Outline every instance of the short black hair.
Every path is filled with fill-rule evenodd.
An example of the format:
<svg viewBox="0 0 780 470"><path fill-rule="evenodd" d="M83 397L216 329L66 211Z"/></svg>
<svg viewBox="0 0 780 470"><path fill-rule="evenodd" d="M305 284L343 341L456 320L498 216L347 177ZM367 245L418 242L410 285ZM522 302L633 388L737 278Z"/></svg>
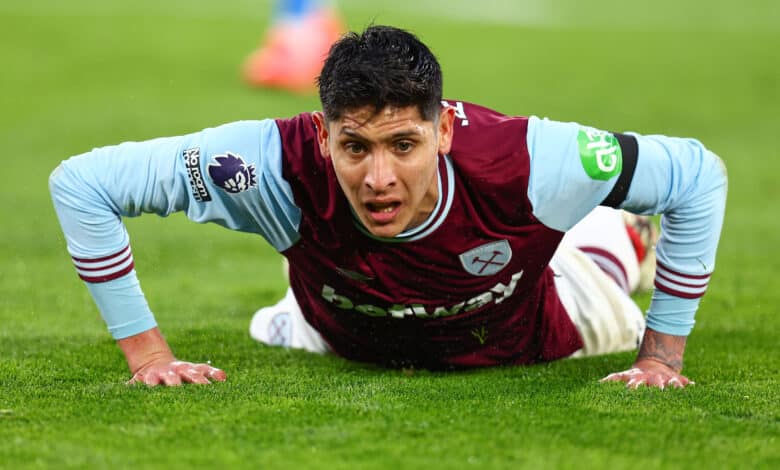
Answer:
<svg viewBox="0 0 780 470"><path fill-rule="evenodd" d="M377 113L389 105L397 107L417 106L422 118L429 121L435 121L441 108L442 88L443 84L440 65L430 49L413 34L396 27L373 25L361 33L352 32L345 35L331 47L318 79L319 95L325 118L330 121L339 119L345 111L355 110L370 105Z"/></svg>

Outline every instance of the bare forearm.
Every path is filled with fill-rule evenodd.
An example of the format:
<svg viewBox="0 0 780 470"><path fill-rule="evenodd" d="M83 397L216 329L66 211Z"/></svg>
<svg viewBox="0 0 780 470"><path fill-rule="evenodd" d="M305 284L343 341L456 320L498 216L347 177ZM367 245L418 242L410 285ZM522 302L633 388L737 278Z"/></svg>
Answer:
<svg viewBox="0 0 780 470"><path fill-rule="evenodd" d="M130 371L134 374L139 370L152 363L165 361L169 362L175 360L172 352L165 339L162 335L159 329L156 327L139 334L118 340L117 343L125 355Z"/></svg>
<svg viewBox="0 0 780 470"><path fill-rule="evenodd" d="M687 337L685 336L676 336L660 333L647 327L637 358L637 363L644 361L651 361L658 362L666 366L679 373L683 367L683 358Z"/></svg>

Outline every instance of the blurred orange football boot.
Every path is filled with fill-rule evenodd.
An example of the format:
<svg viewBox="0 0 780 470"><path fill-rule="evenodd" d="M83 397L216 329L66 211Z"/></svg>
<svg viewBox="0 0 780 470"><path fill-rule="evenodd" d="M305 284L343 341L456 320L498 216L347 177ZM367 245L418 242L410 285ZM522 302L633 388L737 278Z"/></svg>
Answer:
<svg viewBox="0 0 780 470"><path fill-rule="evenodd" d="M259 87L277 88L299 93L310 93L316 91L316 79L321 70L324 59L333 43L338 40L345 30L344 24L336 13L328 9L323 9L299 19L283 20L271 27L264 38L264 43L246 59L243 68L243 78L249 85Z"/></svg>

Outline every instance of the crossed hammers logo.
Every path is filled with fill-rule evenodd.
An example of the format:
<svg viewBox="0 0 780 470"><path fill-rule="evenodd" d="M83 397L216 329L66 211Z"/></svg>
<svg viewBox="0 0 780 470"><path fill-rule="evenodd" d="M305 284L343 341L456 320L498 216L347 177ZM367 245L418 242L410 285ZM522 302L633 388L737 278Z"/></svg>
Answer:
<svg viewBox="0 0 780 470"><path fill-rule="evenodd" d="M281 313L276 315L269 324L268 328L270 344L277 345L285 345L286 339L284 332L287 327L289 319L289 314L285 313Z"/></svg>
<svg viewBox="0 0 780 470"><path fill-rule="evenodd" d="M491 265L501 266L503 264L494 260L503 253L499 251L494 250L491 256L486 260L482 259L476 255L472 261L473 264L482 263L484 264L482 266L477 273L482 274L486 268Z"/></svg>

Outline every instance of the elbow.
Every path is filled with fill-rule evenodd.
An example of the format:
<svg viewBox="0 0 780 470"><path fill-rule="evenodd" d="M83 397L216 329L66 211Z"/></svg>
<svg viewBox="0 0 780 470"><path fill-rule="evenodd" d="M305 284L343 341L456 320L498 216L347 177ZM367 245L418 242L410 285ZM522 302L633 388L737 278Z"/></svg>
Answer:
<svg viewBox="0 0 780 470"><path fill-rule="evenodd" d="M728 178L727 169L725 163L720 157L716 156L717 161L724 187L727 188L728 184Z"/></svg>
<svg viewBox="0 0 780 470"><path fill-rule="evenodd" d="M55 204L67 202L72 204L74 195L79 197L80 193L76 188L76 184L72 170L67 161L63 161L51 172L48 181L50 195Z"/></svg>
<svg viewBox="0 0 780 470"><path fill-rule="evenodd" d="M56 199L61 192L63 188L63 182L64 178L63 173L63 166L61 162L50 174L48 181L49 189L52 198Z"/></svg>
<svg viewBox="0 0 780 470"><path fill-rule="evenodd" d="M701 169L700 167L698 178L698 184L702 186L696 191L699 195L699 201L696 205L700 214L710 212L714 215L717 214L718 226L722 226L722 220L724 216L726 208L728 188L728 176L725 164L717 154L705 149Z"/></svg>
<svg viewBox="0 0 780 470"><path fill-rule="evenodd" d="M720 156L711 150L698 140L690 139L695 148L694 154L698 157L699 164L698 173L696 177L700 183L704 183L712 194L721 193L724 200L728 189L728 178L727 169L725 163Z"/></svg>
<svg viewBox="0 0 780 470"><path fill-rule="evenodd" d="M711 173L713 181L715 181L718 188L723 192L724 198L727 192L728 186L728 175L725 163L718 155L711 151L707 150L706 152L708 164L711 169L710 173Z"/></svg>

